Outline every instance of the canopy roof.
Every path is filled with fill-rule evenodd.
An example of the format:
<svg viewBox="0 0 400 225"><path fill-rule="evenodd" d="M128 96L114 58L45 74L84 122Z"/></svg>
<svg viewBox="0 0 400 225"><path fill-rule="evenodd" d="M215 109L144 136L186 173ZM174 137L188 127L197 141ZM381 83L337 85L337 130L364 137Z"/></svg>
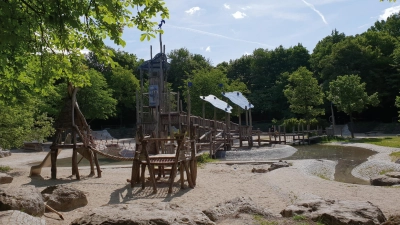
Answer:
<svg viewBox="0 0 400 225"><path fill-rule="evenodd" d="M231 113L232 107L227 103L221 100L215 96L214 95L211 95L207 96L200 96L201 99L206 101L210 103L215 107L224 111L228 113Z"/></svg>
<svg viewBox="0 0 400 225"><path fill-rule="evenodd" d="M162 63L162 68L167 70L170 68L170 64L167 62L167 58L166 54L162 53L159 53L155 55L153 59L149 60L146 61L139 66L139 69L146 71L148 71L150 66L151 70L159 70L160 68L160 60Z"/></svg>
<svg viewBox="0 0 400 225"><path fill-rule="evenodd" d="M222 93L222 95L226 97L235 104L239 106L243 109L247 110L251 108L254 108L254 104L253 106L242 93L237 91L232 92Z"/></svg>

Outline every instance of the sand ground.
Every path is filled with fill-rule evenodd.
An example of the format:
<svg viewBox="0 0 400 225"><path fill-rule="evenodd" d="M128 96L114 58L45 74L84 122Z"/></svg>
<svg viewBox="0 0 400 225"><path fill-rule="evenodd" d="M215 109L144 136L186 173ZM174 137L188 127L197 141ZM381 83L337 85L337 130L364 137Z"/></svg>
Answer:
<svg viewBox="0 0 400 225"><path fill-rule="evenodd" d="M168 202L175 203L183 207L189 207L203 210L216 204L240 196L249 196L258 204L277 214L287 206L299 200L319 197L330 199L364 201L369 201L378 206L387 217L392 214L398 213L400 208L400 187L380 187L343 183L321 178L311 172L326 169L331 174L336 163L326 160L302 160L290 161L294 166L279 169L266 173L251 173L252 168L269 168L268 164L240 164L212 163L204 165L198 169L197 185L194 189L188 188L181 190L177 179L172 194L167 194L168 188L166 182L161 181L157 184L158 194L153 194L149 182L144 190L137 186L133 188L125 180L131 176L131 165L119 166L102 166L102 178L87 177L90 171L88 167L79 167L81 181L71 177L71 167L58 167L57 180L50 180L50 167L43 168L41 177L29 177L31 163L43 160L47 152L31 153L20 151L13 151L12 156L0 159L0 165L9 165L14 169L9 173L15 177L11 184L0 185L3 189L14 188L25 185L33 185L41 190L50 185L63 184L68 184L86 193L88 198L88 205L69 212L63 212L65 220L60 220L56 214L50 212L45 214L46 224L67 224L94 208L109 204L134 204L138 202ZM72 150L63 150L58 158L71 157ZM379 148L378 146L368 145L370 149ZM379 153L388 155L390 151ZM382 160L389 160L388 157L382 157ZM395 151L400 151L400 149L391 149Z"/></svg>

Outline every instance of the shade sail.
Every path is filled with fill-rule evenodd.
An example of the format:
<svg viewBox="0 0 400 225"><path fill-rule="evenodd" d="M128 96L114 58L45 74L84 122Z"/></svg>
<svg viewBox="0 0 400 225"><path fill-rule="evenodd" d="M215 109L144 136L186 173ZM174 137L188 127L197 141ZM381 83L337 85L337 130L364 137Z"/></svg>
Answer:
<svg viewBox="0 0 400 225"><path fill-rule="evenodd" d="M222 93L222 95L226 97L235 104L242 108L243 109L247 110L251 108L254 108L254 104L253 106L242 93L237 91L232 92Z"/></svg>
<svg viewBox="0 0 400 225"><path fill-rule="evenodd" d="M200 96L201 99L206 101L210 103L215 107L224 111L228 113L231 113L232 107L228 105L229 104L221 100L215 96L214 95L210 95L208 96Z"/></svg>

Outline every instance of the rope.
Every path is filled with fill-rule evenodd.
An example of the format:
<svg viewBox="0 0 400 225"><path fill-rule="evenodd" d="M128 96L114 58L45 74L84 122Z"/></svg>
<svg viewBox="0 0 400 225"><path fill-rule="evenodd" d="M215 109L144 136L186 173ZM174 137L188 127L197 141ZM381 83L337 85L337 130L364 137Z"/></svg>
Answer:
<svg viewBox="0 0 400 225"><path fill-rule="evenodd" d="M103 152L94 148L89 146L90 149L95 152L105 157L120 161L133 161L134 159L134 157L123 157L111 155Z"/></svg>

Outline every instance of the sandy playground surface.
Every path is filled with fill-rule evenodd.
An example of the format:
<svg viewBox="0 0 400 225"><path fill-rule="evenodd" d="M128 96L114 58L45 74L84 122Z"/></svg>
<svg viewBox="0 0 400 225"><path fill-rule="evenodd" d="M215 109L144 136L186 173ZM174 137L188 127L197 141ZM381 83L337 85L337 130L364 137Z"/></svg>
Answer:
<svg viewBox="0 0 400 225"><path fill-rule="evenodd" d="M48 186L59 184L68 184L86 193L88 198L88 205L69 212L63 212L65 220L60 220L56 214L49 212L44 215L47 224L67 224L94 208L109 204L134 204L138 202L168 202L175 203L183 207L189 207L204 210L221 202L241 196L249 196L259 205L268 209L277 214L288 205L300 200L320 197L330 199L364 201L369 201L378 206L387 217L392 214L398 214L400 207L400 187L380 187L342 183L320 178L317 174L323 172L325 177L333 179L335 162L326 160L296 160L290 161L294 166L279 169L266 173L251 173L252 168L269 168L267 164L227 164L223 162L207 164L198 169L197 185L194 189L188 188L181 190L177 177L172 195L167 195L168 188L165 182L157 183L158 193L152 195L152 188L148 182L144 191L137 185L132 189L126 181L131 175L131 165L113 166L102 166L102 178L87 177L90 171L88 167L79 167L81 181L71 177L71 167L58 167L57 180L50 180L50 167L43 168L41 177L29 177L31 163L43 160L47 152L38 152L32 153L20 151L13 151L12 156L0 159L0 165L9 165L14 169L9 173L15 178L11 184L0 185L4 189L13 188L25 185L33 185L41 190ZM378 156L372 156L369 162L379 164L383 162L392 166L388 156L393 151L400 151L400 149L379 147L374 145L362 144L362 146L378 152ZM71 157L73 150L63 150L58 158ZM364 176L359 170L355 175ZM271 149L265 149L266 155Z"/></svg>

